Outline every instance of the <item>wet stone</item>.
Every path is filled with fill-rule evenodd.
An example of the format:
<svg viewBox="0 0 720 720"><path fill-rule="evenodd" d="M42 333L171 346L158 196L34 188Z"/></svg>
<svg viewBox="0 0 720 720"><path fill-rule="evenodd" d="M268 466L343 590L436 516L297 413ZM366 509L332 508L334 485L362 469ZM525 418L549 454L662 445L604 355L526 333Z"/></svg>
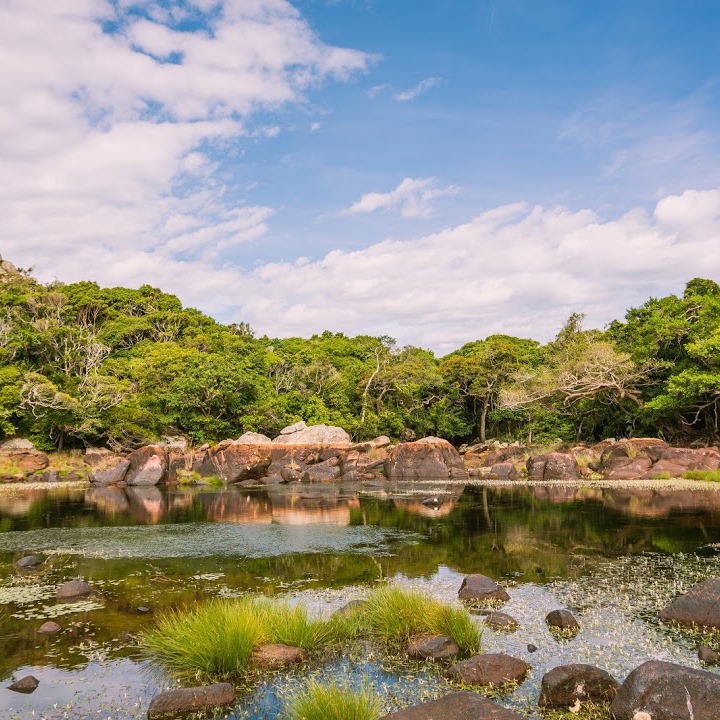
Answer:
<svg viewBox="0 0 720 720"><path fill-rule="evenodd" d="M584 664L570 664L553 668L543 676L539 703L540 707L567 707L574 706L577 701L599 703L610 701L615 697L619 684L609 673L592 665Z"/></svg>
<svg viewBox="0 0 720 720"><path fill-rule="evenodd" d="M530 669L529 665L521 660L505 654L497 653L484 653L459 662L452 666L448 671L449 678L467 685L488 686L500 686L510 683L522 683Z"/></svg>
<svg viewBox="0 0 720 720"><path fill-rule="evenodd" d="M500 706L494 702L475 693L469 692L455 692L440 699L414 706L383 716L380 720L438 720L442 718L446 720L523 720L521 716Z"/></svg>
<svg viewBox="0 0 720 720"><path fill-rule="evenodd" d="M574 633L580 630L580 626L577 620L571 612L567 610L562 609L551 611L546 617L546 623L553 629Z"/></svg>
<svg viewBox="0 0 720 720"><path fill-rule="evenodd" d="M472 601L493 601L504 602L510 599L508 593L500 585L490 578L481 574L473 574L465 577L459 590L458 597L463 600Z"/></svg>
<svg viewBox="0 0 720 720"><path fill-rule="evenodd" d="M489 627L496 631L513 632L520 626L517 620L508 614L500 612L491 612L485 619L485 624Z"/></svg>
<svg viewBox="0 0 720 720"><path fill-rule="evenodd" d="M449 636L437 635L421 635L410 639L408 643L407 650L409 656L418 659L432 659L437 660L454 658L460 651L459 647L455 641Z"/></svg>
<svg viewBox="0 0 720 720"><path fill-rule="evenodd" d="M159 720L182 717L195 713L203 712L233 705L236 700L236 691L230 683L218 683L213 685L169 690L153 698L148 709L148 720Z"/></svg>
<svg viewBox="0 0 720 720"><path fill-rule="evenodd" d="M29 694L35 691L39 685L39 681L33 675L28 675L12 683L8 688L13 691L22 693Z"/></svg>
<svg viewBox="0 0 720 720"><path fill-rule="evenodd" d="M53 621L48 621L43 623L38 630L38 633L46 635L52 635L56 634L62 630L59 624Z"/></svg>
<svg viewBox="0 0 720 720"><path fill-rule="evenodd" d="M65 583L58 588L56 592L56 596L58 600L72 600L78 598L84 597L92 593L92 588L87 582L79 580L73 580Z"/></svg>
<svg viewBox="0 0 720 720"><path fill-rule="evenodd" d="M30 556L26 556L16 561L15 564L16 567L22 569L33 569L37 567L43 563L37 556L31 555Z"/></svg>

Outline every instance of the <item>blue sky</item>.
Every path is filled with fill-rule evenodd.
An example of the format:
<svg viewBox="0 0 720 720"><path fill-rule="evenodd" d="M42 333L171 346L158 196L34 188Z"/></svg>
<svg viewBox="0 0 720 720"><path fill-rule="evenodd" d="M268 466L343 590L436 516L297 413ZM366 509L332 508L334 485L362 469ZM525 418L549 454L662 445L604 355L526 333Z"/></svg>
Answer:
<svg viewBox="0 0 720 720"><path fill-rule="evenodd" d="M650 295L677 291L698 273L720 280L720 4L712 0L642 0L595 3L570 0L458 0L440 3L403 0L195 0L184 2L66 0L59 9L41 0L8 0L0 10L0 40L5 68L0 76L0 147L8 161L0 174L4 227L0 232L0 254L21 265L33 265L42 279L94 279L104 285L156 284L225 321L247 319L260 333L287 335L331 330L385 334L442 351L493 332L511 332L547 340L571 311L586 311L589 325L600 327Z"/></svg>

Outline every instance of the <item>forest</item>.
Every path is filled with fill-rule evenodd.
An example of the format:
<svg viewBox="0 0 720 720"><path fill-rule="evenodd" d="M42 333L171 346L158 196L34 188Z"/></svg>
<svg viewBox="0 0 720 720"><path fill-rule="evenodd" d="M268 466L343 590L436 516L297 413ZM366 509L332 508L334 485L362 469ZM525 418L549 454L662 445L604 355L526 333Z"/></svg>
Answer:
<svg viewBox="0 0 720 720"><path fill-rule="evenodd" d="M416 346L399 347L392 338L324 333L307 338L258 338L246 323L223 325L197 310L183 307L178 298L146 285L136 289L100 287L92 282L41 284L26 270L0 276L0 439L23 435L45 450L97 446L126 450L169 436L183 435L194 445L235 437L250 429L271 436L296 420L342 426L358 441L385 434L398 441L434 435L459 443L495 439L528 442L594 442L608 437L655 436L677 443L718 441L720 393L720 285L709 279L691 279L682 295L650 299L601 331L583 329L583 314L572 314L548 344L500 334L473 341L442 358Z"/></svg>

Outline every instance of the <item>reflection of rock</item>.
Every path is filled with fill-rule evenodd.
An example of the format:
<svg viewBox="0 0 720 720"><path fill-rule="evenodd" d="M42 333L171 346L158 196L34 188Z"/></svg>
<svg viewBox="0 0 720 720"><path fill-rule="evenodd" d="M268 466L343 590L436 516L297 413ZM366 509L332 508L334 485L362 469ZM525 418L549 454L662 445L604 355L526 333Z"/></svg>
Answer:
<svg viewBox="0 0 720 720"><path fill-rule="evenodd" d="M114 515L127 512L129 508L129 504L123 490L116 487L98 487L87 490L86 495L86 502L93 504L100 510L105 513L110 515Z"/></svg>
<svg viewBox="0 0 720 720"><path fill-rule="evenodd" d="M163 517L164 509L163 496L159 489L153 486L128 486L125 490L131 509L135 510L139 510L141 515L153 522L157 522Z"/></svg>

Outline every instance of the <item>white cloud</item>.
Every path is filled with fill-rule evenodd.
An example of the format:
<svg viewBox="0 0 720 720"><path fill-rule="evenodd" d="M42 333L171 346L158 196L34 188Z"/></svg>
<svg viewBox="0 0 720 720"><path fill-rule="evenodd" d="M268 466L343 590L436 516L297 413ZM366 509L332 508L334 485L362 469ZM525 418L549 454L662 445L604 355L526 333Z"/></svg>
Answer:
<svg viewBox="0 0 720 720"><path fill-rule="evenodd" d="M410 101L434 88L435 88L442 84L442 78L436 77L429 77L422 80L414 86L405 90L394 93L393 97L396 101L403 102Z"/></svg>
<svg viewBox="0 0 720 720"><path fill-rule="evenodd" d="M255 127L250 118L255 110L272 110L285 103L304 102L305 93L326 78L343 78L363 68L369 59L361 52L328 46L315 35L296 9L287 0L198 0L161 7L148 0L66 0L56 3L43 0L7 0L0 4L0 211L0 253L65 278L76 278L96 270L98 276L133 282L123 271L141 272L142 267L172 266L173 259L200 258L209 263L223 249L261 236L272 211L265 207L245 207L238 190L218 180L215 156L237 153L243 138L271 139L281 131L274 125ZM179 21L191 16L204 27L193 32L175 30ZM94 268L88 261L106 262L118 257L114 268ZM103 32L102 23L115 23L114 33Z"/></svg>
<svg viewBox="0 0 720 720"><path fill-rule="evenodd" d="M364 195L348 208L342 211L343 215L366 214L380 210L395 211L405 218L426 218L433 215L433 201L441 197L457 193L459 189L455 186L439 187L436 178L404 178L394 190L386 193L371 192Z"/></svg>

